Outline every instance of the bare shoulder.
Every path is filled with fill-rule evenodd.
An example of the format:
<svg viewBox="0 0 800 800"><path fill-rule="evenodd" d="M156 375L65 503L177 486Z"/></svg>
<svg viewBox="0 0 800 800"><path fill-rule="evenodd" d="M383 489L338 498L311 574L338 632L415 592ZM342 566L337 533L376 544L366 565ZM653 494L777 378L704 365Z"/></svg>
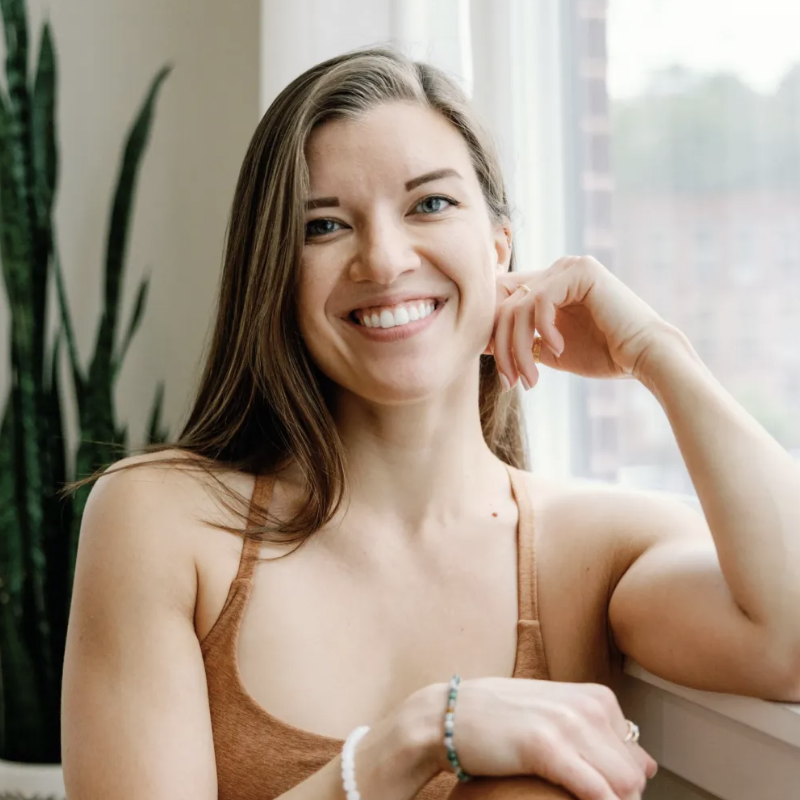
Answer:
<svg viewBox="0 0 800 800"><path fill-rule="evenodd" d="M71 797L121 797L119 786L125 787L125 797L217 797L212 735L203 661L193 622L198 586L195 537L201 517L221 514L213 502L208 482L175 451L118 461L93 486L82 519L65 652L62 711L62 755L66 788Z"/></svg>
<svg viewBox="0 0 800 800"><path fill-rule="evenodd" d="M606 534L609 529L607 514L608 499L612 490L604 486L596 486L583 481L567 478L557 478L534 472L525 473L533 504L538 549L548 556L554 563L564 560L574 562L579 554L596 565L607 564L607 558L614 543Z"/></svg>
<svg viewBox="0 0 800 800"><path fill-rule="evenodd" d="M573 553L582 549L609 566L611 581L617 581L632 562L648 548L666 540L691 538L697 541L711 539L697 503L690 498L674 494L578 479L557 479L528 472L530 491L546 524L545 528Z"/></svg>
<svg viewBox="0 0 800 800"><path fill-rule="evenodd" d="M219 492L215 490L215 478L243 497L249 496L253 483L253 477L233 472L222 472L211 478L192 455L178 450L168 450L159 453L133 456L119 461L109 467L92 488L83 516L79 546L79 559L110 563L108 559L133 560L154 576L161 575L173 582L175 590L188 611L194 608L198 557L202 551L203 536L197 534L215 524L238 525L242 522L219 501Z"/></svg>
<svg viewBox="0 0 800 800"><path fill-rule="evenodd" d="M231 470L219 470L210 475L198 458L187 452L174 449L149 454L132 456L112 464L98 480L91 493L87 505L87 511L96 507L111 512L123 511L127 514L133 514L141 521L148 521L160 528L164 527L163 520L174 521L174 514L182 515L184 520L206 518L209 512L213 512L216 523L229 524L233 521L224 514L216 499L219 495L215 490L226 489L247 499L252 491L254 477Z"/></svg>

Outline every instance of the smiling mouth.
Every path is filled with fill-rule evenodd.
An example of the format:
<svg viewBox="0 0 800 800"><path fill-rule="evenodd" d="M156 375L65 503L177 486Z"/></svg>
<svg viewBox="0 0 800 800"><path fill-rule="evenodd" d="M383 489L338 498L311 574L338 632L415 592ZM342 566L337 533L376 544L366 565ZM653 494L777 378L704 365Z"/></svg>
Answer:
<svg viewBox="0 0 800 800"><path fill-rule="evenodd" d="M350 314L350 320L362 327L371 328L380 328L384 329L400 327L425 319L432 314L442 305L442 301L432 298L428 298L402 303L389 307L381 307L356 310Z"/></svg>

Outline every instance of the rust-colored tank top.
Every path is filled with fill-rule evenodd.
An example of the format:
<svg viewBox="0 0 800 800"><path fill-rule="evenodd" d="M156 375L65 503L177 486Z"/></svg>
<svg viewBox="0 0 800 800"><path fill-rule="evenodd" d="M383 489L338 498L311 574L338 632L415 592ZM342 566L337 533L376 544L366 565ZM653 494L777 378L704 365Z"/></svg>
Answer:
<svg viewBox="0 0 800 800"><path fill-rule="evenodd" d="M344 741L301 730L272 716L249 695L242 683L237 664L237 639L246 604L250 595L254 570L260 550L259 543L245 539L238 571L219 618L201 644L206 671L218 780L218 800L270 800L286 792L316 772L340 753ZM538 617L533 514L523 475L509 466L512 491L519 510L517 537L518 569L518 605L517 648L513 678L549 679ZM417 794L417 800L444 800L457 783L453 773L441 772ZM252 500L268 507L274 480L265 476L256 481Z"/></svg>

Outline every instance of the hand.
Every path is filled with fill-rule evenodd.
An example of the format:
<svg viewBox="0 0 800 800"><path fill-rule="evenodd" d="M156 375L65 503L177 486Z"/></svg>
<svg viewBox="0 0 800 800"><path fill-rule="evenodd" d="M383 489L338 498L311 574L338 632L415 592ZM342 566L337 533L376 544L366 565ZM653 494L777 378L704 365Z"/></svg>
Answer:
<svg viewBox="0 0 800 800"><path fill-rule="evenodd" d="M474 776L537 776L565 789L579 800L639 800L648 780L657 770L656 762L637 744L626 742L627 724L613 692L605 686L507 678L483 678L461 682L455 713L454 743L463 769ZM449 771L444 748L441 744L442 768Z"/></svg>
<svg viewBox="0 0 800 800"><path fill-rule="evenodd" d="M543 272L507 273L498 280L498 302L494 330L487 349L494 354L498 369L512 387L520 376L532 387L537 381L539 375L532 353L535 331L543 338L539 361L549 367L588 377L613 378L635 375L637 364L660 335L670 327L656 312L593 257L569 257L561 258ZM530 294L518 288L521 283L530 288Z"/></svg>

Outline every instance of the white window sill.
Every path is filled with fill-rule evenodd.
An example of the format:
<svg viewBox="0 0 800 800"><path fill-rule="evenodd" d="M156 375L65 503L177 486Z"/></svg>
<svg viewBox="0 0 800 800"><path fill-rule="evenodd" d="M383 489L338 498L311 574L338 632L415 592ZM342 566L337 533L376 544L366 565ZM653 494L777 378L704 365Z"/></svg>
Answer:
<svg viewBox="0 0 800 800"><path fill-rule="evenodd" d="M800 704L782 704L743 697L695 690L676 685L652 675L634 662L629 661L625 668L626 677L620 700L627 717L637 723L641 730L641 744L668 774L657 777L644 796L648 799L691 800L712 796L725 800L789 800L800 795ZM659 779L665 787L669 781L669 791L659 793ZM673 781L669 773L677 775L682 781Z"/></svg>

